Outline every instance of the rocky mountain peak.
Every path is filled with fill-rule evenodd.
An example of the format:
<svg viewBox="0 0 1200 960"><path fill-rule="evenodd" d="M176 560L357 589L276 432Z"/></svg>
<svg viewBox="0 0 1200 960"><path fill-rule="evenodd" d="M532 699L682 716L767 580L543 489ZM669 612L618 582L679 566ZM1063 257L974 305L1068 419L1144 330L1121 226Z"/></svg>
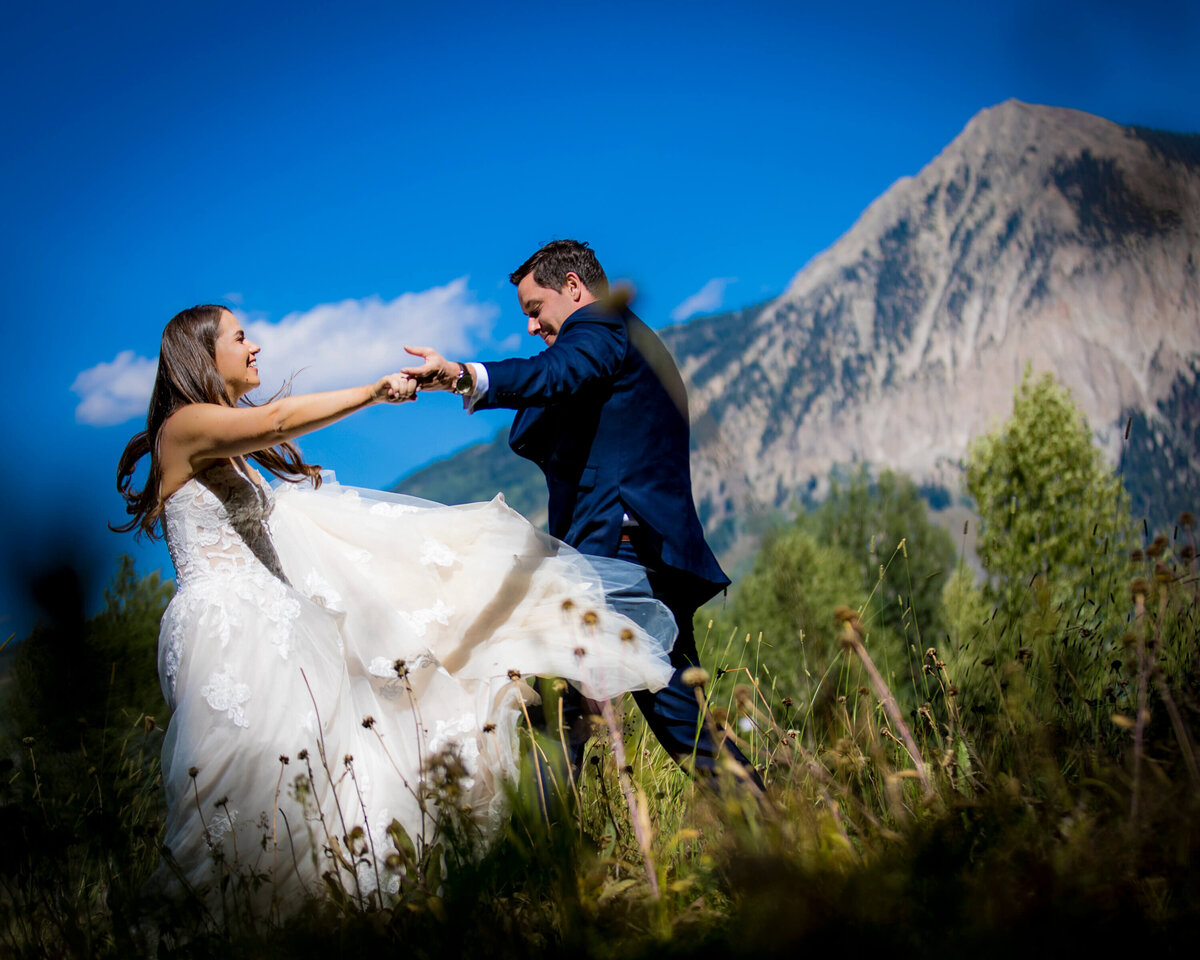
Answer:
<svg viewBox="0 0 1200 960"><path fill-rule="evenodd" d="M1081 112L1011 101L983 111L917 176L902 178L869 207L842 238L800 270L781 297L757 310L740 329L740 350L696 348L699 331L675 328L667 335L692 383L693 414L704 424L696 452L697 494L712 524L807 493L819 496L824 480L836 465L862 461L908 472L921 482L959 489L962 459L971 440L1006 416L1024 366L1052 371L1070 387L1114 464L1120 456L1123 428L1130 412L1155 410L1200 357L1200 166L1193 139L1121 126ZM724 322L712 317L689 326Z"/></svg>

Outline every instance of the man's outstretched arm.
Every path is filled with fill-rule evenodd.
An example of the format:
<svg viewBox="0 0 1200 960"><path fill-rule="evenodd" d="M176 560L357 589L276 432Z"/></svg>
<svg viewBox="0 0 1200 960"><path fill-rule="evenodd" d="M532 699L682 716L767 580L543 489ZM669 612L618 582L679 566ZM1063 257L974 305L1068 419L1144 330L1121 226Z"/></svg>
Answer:
<svg viewBox="0 0 1200 960"><path fill-rule="evenodd" d="M624 359L628 342L625 324L618 316L577 321L564 327L555 343L537 356L526 359L511 359L468 365L444 358L430 347L405 347L408 352L425 360L421 366L406 368L404 372L418 381L423 389L456 391L472 397L471 406L520 408L547 405L562 396L572 394L592 383L614 377ZM482 366L487 384L486 391L476 395L477 376L472 374L469 387L462 390L464 368Z"/></svg>

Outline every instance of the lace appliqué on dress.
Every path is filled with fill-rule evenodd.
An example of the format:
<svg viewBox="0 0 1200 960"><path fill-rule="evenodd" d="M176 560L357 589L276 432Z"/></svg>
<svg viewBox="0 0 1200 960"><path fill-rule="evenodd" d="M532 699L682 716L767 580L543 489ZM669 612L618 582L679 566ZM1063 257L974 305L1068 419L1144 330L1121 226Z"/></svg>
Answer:
<svg viewBox="0 0 1200 960"><path fill-rule="evenodd" d="M434 565L444 567L452 566L459 559L449 546L433 538L427 537L423 540L419 563L426 566Z"/></svg>
<svg viewBox="0 0 1200 960"><path fill-rule="evenodd" d="M434 621L442 625L448 625L450 616L454 614L454 608L446 604L439 598L434 606L409 613L402 611L396 611L402 620L408 624L418 638L423 638L426 634L428 625Z"/></svg>
<svg viewBox="0 0 1200 960"><path fill-rule="evenodd" d="M430 754L436 754L450 747L456 748L458 757L469 776L462 779L461 784L464 789L470 789L475 783L474 776L478 770L478 760L480 753L478 737L480 727L477 717L472 713L466 713L451 721L438 720L436 730L429 742Z"/></svg>
<svg viewBox="0 0 1200 960"><path fill-rule="evenodd" d="M341 612L345 610L343 599L336 589L316 569L311 569L307 574L303 585L302 592L317 604L331 610Z"/></svg>
<svg viewBox="0 0 1200 960"><path fill-rule="evenodd" d="M421 508L413 505L396 503L385 502L381 501L372 505L369 509L369 513L376 516L393 517L420 512Z"/></svg>
<svg viewBox="0 0 1200 960"><path fill-rule="evenodd" d="M207 620L208 635L224 649L235 638L242 642L245 634L231 599L242 600L265 618L266 632L259 637L273 644L282 659L287 660L295 647L293 624L301 612L300 602L290 589L272 542L268 521L274 506L272 491L227 463L216 465L185 483L164 505L167 546L176 570L178 589L164 617L160 637L160 668L171 700L186 651L187 625Z"/></svg>
<svg viewBox="0 0 1200 960"><path fill-rule="evenodd" d="M237 726L247 728L249 724L242 706L251 698L251 691L249 686L238 681L230 664L225 663L219 673L210 674L209 683L199 691L212 709L218 713L223 713Z"/></svg>

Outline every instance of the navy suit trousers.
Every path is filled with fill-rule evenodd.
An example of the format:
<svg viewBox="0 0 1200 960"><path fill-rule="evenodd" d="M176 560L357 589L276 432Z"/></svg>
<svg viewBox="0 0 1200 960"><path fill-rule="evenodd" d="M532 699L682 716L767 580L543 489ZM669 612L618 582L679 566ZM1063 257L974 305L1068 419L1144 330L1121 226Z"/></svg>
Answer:
<svg viewBox="0 0 1200 960"><path fill-rule="evenodd" d="M631 542L621 542L618 558L641 564L646 569L654 596L670 609L679 627L679 635L670 656L674 671L667 686L656 692L636 691L634 697L651 730L669 755L679 763L693 766L698 773L712 775L717 772L717 756L723 753L740 765L754 784L761 790L763 785L752 764L728 738L719 746L714 740L710 723L703 722L694 689L683 683L682 675L686 669L699 663L693 624L697 604L692 578L665 568L655 562L657 558L643 548L633 530ZM579 769L587 736L581 720L583 698L571 686L562 698L563 720L571 732L569 742L572 766Z"/></svg>

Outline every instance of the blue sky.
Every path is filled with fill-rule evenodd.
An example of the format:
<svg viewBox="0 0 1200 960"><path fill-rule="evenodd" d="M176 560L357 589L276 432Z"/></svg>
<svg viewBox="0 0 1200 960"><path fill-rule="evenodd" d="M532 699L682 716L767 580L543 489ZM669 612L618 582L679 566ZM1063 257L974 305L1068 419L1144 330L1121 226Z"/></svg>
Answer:
<svg viewBox="0 0 1200 960"><path fill-rule="evenodd" d="M113 483L117 456L145 413L133 415L165 321L193 302L227 302L255 326L267 385L300 368L297 390L370 381L409 335L478 358L534 352L505 275L543 241L568 235L592 241L611 276L635 283L638 312L655 326L772 297L897 178L918 172L979 110L1009 98L1083 109L1113 120L1184 131L1200 131L1200 19L1190 2L862 3L839 10L803 2L547 4L64 3L8 4L0 37L0 212L6 341L0 368L5 398L0 637L27 631L31 614L19 601L21 578L62 549L97 571L96 597L119 552L133 551L143 572L167 564L165 550L105 530L123 514ZM466 418L447 397L427 396L413 406L373 409L301 442L307 457L336 469L342 481L380 487L507 424L504 413Z"/></svg>

